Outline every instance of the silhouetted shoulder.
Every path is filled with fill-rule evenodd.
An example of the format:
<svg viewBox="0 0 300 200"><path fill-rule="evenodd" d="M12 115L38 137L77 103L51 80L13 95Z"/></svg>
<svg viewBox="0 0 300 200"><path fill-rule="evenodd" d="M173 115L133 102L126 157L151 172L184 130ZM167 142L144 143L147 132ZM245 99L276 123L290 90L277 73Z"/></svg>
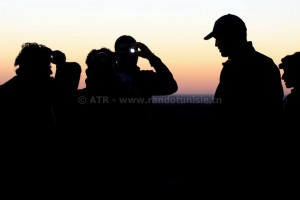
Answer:
<svg viewBox="0 0 300 200"><path fill-rule="evenodd" d="M269 57L261 53L256 51L255 56L255 58L260 60L261 61L265 61L263 62L268 63L274 65L275 65L275 64L272 58Z"/></svg>
<svg viewBox="0 0 300 200"><path fill-rule="evenodd" d="M260 73L264 73L266 76L270 76L274 77L274 73L276 75L276 79L279 80L280 80L280 71L276 64L274 63L273 59L259 52L254 52L256 53L252 56L254 57L249 59L251 59L253 63L253 67L259 70L254 72L258 74Z"/></svg>
<svg viewBox="0 0 300 200"><path fill-rule="evenodd" d="M17 87L18 77L16 76L14 77L8 81L1 85L0 86L0 95L2 96L6 95L9 91L10 93L11 91L16 89Z"/></svg>

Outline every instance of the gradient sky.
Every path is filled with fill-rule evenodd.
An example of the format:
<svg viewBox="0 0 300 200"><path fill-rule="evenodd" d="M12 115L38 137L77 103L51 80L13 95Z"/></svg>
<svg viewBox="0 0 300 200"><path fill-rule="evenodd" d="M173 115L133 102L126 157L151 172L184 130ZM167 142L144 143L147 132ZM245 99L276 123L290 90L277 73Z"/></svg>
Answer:
<svg viewBox="0 0 300 200"><path fill-rule="evenodd" d="M64 0L43 1L39 0L10 0L0 2L0 85L15 75L14 68L14 60L21 49L21 45L26 42L36 42L47 46L54 50L61 50L67 55L67 61L74 61L79 63L83 70L79 88L85 87L85 59L90 50L103 47L107 47L113 50L115 40L120 36L125 34L133 36L138 41L145 43L169 68L173 74L179 86L178 94L213 94L217 86L222 65L226 58L222 58L214 45L215 39L206 41L202 38L212 30L214 22L221 16L229 13L237 15L243 19L248 29L248 40L252 41L256 50L272 58L277 65L282 57L300 50L300 0L212 0L208 1L196 0L154 0L150 1L134 0L86 0L82 1ZM143 69L151 69L148 61L140 59L139 66ZM290 91L285 89L286 94Z"/></svg>

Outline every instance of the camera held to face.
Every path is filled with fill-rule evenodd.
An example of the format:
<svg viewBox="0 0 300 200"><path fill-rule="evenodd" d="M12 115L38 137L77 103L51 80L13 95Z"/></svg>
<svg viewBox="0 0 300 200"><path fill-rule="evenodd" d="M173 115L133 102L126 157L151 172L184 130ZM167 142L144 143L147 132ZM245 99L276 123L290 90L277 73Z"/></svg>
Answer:
<svg viewBox="0 0 300 200"><path fill-rule="evenodd" d="M130 48L129 51L131 54L137 53L136 52L135 48Z"/></svg>

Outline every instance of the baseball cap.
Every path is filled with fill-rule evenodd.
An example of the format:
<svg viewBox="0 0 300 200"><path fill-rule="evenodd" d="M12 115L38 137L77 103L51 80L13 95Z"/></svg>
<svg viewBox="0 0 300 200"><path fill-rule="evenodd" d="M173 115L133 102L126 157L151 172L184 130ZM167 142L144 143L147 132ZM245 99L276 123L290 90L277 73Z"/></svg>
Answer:
<svg viewBox="0 0 300 200"><path fill-rule="evenodd" d="M246 26L242 19L241 20L238 16L230 14L228 14L219 18L215 23L213 29L214 30L205 37L204 36L204 40L208 40L212 38L212 37L221 36L227 36L240 34L244 34L247 30Z"/></svg>

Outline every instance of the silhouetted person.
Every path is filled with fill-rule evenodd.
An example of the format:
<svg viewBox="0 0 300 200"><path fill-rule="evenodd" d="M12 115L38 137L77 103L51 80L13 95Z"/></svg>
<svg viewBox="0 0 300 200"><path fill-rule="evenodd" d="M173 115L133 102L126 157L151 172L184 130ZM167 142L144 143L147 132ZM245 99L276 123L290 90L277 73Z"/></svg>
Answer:
<svg viewBox="0 0 300 200"><path fill-rule="evenodd" d="M32 195L36 193L36 190L47 193L52 192L51 182L56 179L54 171L56 170L53 153L56 147L55 128L55 119L52 102L54 89L54 79L51 75L51 49L41 44L33 43L24 43L21 50L15 60L16 72L16 76L0 86L0 119L2 148L6 150L2 152L2 169L3 171L1 181L11 189Z"/></svg>
<svg viewBox="0 0 300 200"><path fill-rule="evenodd" d="M76 114L76 108L75 110L76 105L74 101L77 101L76 96L81 74L81 67L78 63L74 62L66 62L66 57L64 53L58 50L54 50L56 51L52 51L52 58L51 62L56 65L56 70L54 78L55 78L55 90L54 105L54 109L56 120L57 126L61 129L69 129L73 127Z"/></svg>
<svg viewBox="0 0 300 200"><path fill-rule="evenodd" d="M150 50L144 43L138 42L132 37L127 35L123 35L118 38L115 42L115 50L117 59L118 67L119 72L123 83L130 85L134 87L140 91L145 98L147 100L155 95L170 95L176 92L178 88L172 74L164 63L155 55ZM139 57L143 58L148 59L150 63L154 70L141 70L137 65L138 59Z"/></svg>
<svg viewBox="0 0 300 200"><path fill-rule="evenodd" d="M54 80L51 76L52 73L50 64L51 62L51 49L43 45L35 43L26 43L22 45L22 49L15 60L15 66L19 66L16 70L16 76L0 86L1 116L1 127L5 126L10 130L15 128L19 128L22 130L39 131L40 132L52 130L55 126L55 117L53 111L52 103Z"/></svg>
<svg viewBox="0 0 300 200"><path fill-rule="evenodd" d="M293 122L297 122L299 121L300 113L300 52L297 52L292 55L288 55L281 59L281 63L279 64L279 68L283 70L282 81L283 79L287 88L291 88L291 93L286 96L284 100L284 120L292 123L293 125Z"/></svg>
<svg viewBox="0 0 300 200"><path fill-rule="evenodd" d="M215 45L219 50L223 58L228 56L228 60L223 65L220 77L220 81L215 93L216 115L218 122L223 122L233 128L237 123L241 123L247 127L255 127L259 124L265 124L268 118L274 126L274 121L280 117L283 100L283 89L281 83L279 70L272 59L258 52L253 48L252 43L247 41L247 29L245 23L239 17L229 14L221 17L215 22L213 31L203 39L207 40L215 37Z"/></svg>
<svg viewBox="0 0 300 200"><path fill-rule="evenodd" d="M300 52L295 52L294 54L288 55L281 59L281 63L279 64L279 68L283 70L282 79L284 80L286 87L291 89L291 93L285 97L284 102L282 121L283 127L280 146L282 146L281 157L280 164L281 162L281 171L284 172L285 178L283 182L286 182L285 186L284 191L288 191L289 194L297 195L298 190L293 183L299 179L299 165L297 159L295 159L298 155L298 148L299 144L298 139L299 128L300 110Z"/></svg>
<svg viewBox="0 0 300 200"><path fill-rule="evenodd" d="M121 35L115 42L114 48L116 53L118 70L123 84L128 85L137 89L141 93L142 97L136 97L140 101L134 103L139 104L143 103L150 109L151 122L145 120L147 124L141 130L144 135L149 134L148 145L153 148L154 145L151 145L151 143L155 144L156 148L152 150L151 156L155 157L156 163L160 159L166 161L163 157L164 151L163 153L160 144L166 145L162 141L165 135L161 133L164 128L169 132L172 125L172 121L170 125L166 120L158 120L152 111L152 104L151 98L154 96L174 94L178 90L178 86L171 72L158 56L155 55L144 43L136 41L132 36L126 35ZM154 70L142 70L137 64L139 58L147 59ZM159 166L161 171L164 164L160 161ZM156 166L149 170L149 173L155 171ZM139 125L133 121L132 121L132 124ZM157 184L163 181L157 181ZM130 128L125 130L130 131Z"/></svg>
<svg viewBox="0 0 300 200"><path fill-rule="evenodd" d="M280 175L274 178L274 174L279 171L276 158L278 152L276 149L277 135L271 131L280 129L279 118L282 112L283 98L283 90L280 77L280 72L272 59L256 51L253 47L251 42L247 40L247 29L245 23L237 16L231 14L227 14L219 18L215 23L212 31L203 39L207 40L215 37L215 45L219 50L223 58L228 56L228 60L224 63L220 76L220 81L215 93L215 117L213 121L213 129L216 134L212 142L213 146L211 153L208 158L214 157L215 158L211 163L207 165L207 174L214 175L208 181L214 179L221 184L217 185L211 182L211 186L223 191L230 195L234 194L238 190L248 193L258 194L263 192L276 194L280 189ZM269 188L264 188L264 191L259 189L267 184ZM231 180L229 185L227 180ZM233 192L232 188L236 188Z"/></svg>
<svg viewBox="0 0 300 200"><path fill-rule="evenodd" d="M79 64L75 62L66 62L66 58L65 54L60 51L56 50L51 52L53 57L52 61L56 66L56 71L55 76L56 84L59 85L61 92L66 93L69 95L74 95L77 91L80 79L81 72L81 68Z"/></svg>
<svg viewBox="0 0 300 200"><path fill-rule="evenodd" d="M102 48L98 50L94 49L87 55L86 63L88 67L86 70L86 88L82 89L78 91L78 101L81 112L86 112L84 119L80 119L86 128L92 128L99 127L99 121L103 123L101 127L104 131L106 126L112 128L109 123L120 124L118 125L125 124L132 121L136 121L142 118L147 121L146 110L141 106L134 108L135 104L123 103L122 100L127 98L141 96L140 92L132 86L122 84L121 79L116 68L116 60L114 52L106 48Z"/></svg>
<svg viewBox="0 0 300 200"><path fill-rule="evenodd" d="M145 190L149 179L145 178L145 174L152 174L145 171L145 165L143 162L147 156L145 152L144 146L147 136L144 131L146 123L149 119L147 111L143 104L123 103L120 99L139 97L141 96L140 92L131 86L122 83L119 75L116 70L116 61L114 52L106 48L94 49L88 54L86 60L87 67L86 72L87 77L85 81L87 86L84 89L78 90L78 108L79 112L77 127L82 127L85 132L80 141L80 146L85 147L82 152L86 152L84 159L86 159L85 163L91 176L99 175L98 183L102 183L104 185L101 190L100 195L108 192L114 195L121 193L126 196L130 194L133 195L140 191L136 190ZM100 160L94 160L100 154L102 155Z"/></svg>

